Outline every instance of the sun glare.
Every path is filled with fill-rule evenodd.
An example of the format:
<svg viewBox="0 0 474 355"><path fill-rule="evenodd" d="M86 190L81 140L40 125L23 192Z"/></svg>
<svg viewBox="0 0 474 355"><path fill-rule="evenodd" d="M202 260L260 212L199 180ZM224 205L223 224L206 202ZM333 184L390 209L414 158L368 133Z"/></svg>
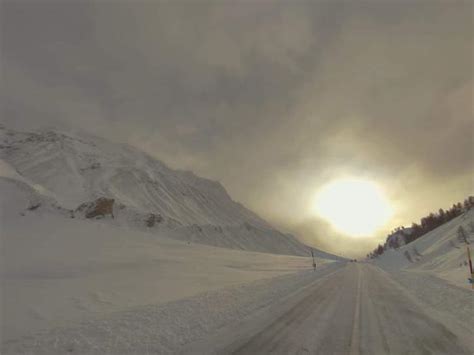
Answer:
<svg viewBox="0 0 474 355"><path fill-rule="evenodd" d="M318 215L328 221L337 230L354 237L369 236L386 223L392 214L392 209L382 190L374 183L368 180L348 179L334 181L324 186L317 194L315 200L315 210Z"/></svg>

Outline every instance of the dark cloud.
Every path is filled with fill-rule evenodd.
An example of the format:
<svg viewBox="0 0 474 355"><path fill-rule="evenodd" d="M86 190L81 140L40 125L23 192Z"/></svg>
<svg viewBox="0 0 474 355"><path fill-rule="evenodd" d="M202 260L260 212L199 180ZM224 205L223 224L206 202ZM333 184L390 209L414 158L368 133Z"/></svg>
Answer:
<svg viewBox="0 0 474 355"><path fill-rule="evenodd" d="M324 241L309 212L313 194L321 184L341 175L358 175L377 180L401 209L393 223L407 223L428 208L437 208L472 191L470 176L473 171L472 62L472 3L468 1L385 1L220 2L215 1L135 2L81 1L39 2L5 1L1 4L3 122L24 128L47 126L85 129L118 141L127 141L148 151L172 166L195 170L198 174L222 181L232 195L282 227L301 232L307 241L315 236ZM433 192L425 201L411 197L418 194L428 196L426 191Z"/></svg>

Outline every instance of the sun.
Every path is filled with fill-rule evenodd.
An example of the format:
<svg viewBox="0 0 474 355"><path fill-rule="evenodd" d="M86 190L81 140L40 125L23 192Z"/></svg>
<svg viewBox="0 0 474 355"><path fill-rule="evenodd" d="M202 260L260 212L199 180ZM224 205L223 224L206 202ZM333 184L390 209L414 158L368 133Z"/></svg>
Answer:
<svg viewBox="0 0 474 355"><path fill-rule="evenodd" d="M368 180L350 179L342 179L333 181L322 187L315 197L314 205L315 211L318 215L329 222L337 230L348 235L356 237L369 236L386 223L391 216L393 212L389 202L380 188L373 182Z"/></svg>

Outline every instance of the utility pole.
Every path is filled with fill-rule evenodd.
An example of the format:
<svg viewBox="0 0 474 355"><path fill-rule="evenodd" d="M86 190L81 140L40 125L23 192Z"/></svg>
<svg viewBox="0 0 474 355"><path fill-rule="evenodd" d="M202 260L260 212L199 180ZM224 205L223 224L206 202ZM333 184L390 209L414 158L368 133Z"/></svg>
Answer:
<svg viewBox="0 0 474 355"><path fill-rule="evenodd" d="M468 278L469 282L471 285L472 289L474 289L474 276L472 263L470 250L469 247L469 237L463 226L460 226L457 231L457 236L459 240L460 241L465 243L466 247L469 269L469 273L470 277Z"/></svg>
<svg viewBox="0 0 474 355"><path fill-rule="evenodd" d="M470 278L469 281L471 284L472 289L474 289L474 275L472 263L470 251L469 246L466 242L467 254L467 255L469 263Z"/></svg>
<svg viewBox="0 0 474 355"><path fill-rule="evenodd" d="M316 268L316 262L315 262L313 250L311 248L311 252L313 264L313 269L315 272Z"/></svg>

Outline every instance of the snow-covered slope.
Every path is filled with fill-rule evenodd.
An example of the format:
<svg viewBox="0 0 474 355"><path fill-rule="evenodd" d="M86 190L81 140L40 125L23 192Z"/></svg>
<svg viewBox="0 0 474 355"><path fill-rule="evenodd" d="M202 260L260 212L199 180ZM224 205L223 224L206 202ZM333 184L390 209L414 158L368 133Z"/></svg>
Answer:
<svg viewBox="0 0 474 355"><path fill-rule="evenodd" d="M181 240L231 248L283 254L308 255L309 249L290 235L277 231L257 215L231 199L221 184L195 176L192 172L172 170L156 159L127 145L115 144L99 138L86 135L71 135L53 131L19 132L0 127L0 152L2 179L4 184L12 184L12 179L16 181L17 188L31 190L36 199L48 199L41 207L54 205L65 211L69 210L70 217L84 217L83 209L92 206L98 198L113 199L108 223L129 227L147 229L169 229L170 235ZM336 258L329 254L317 252L320 257ZM81 210L76 209L84 203ZM24 209L30 206L22 204Z"/></svg>
<svg viewBox="0 0 474 355"><path fill-rule="evenodd" d="M153 234L111 225L105 219L91 222L75 218L67 218L41 209L24 211L20 214L5 216L1 224L0 263L1 292L0 315L0 333L2 340L14 339L41 329L47 329L85 319L92 320L112 313L149 305L160 305L208 291L307 270L311 274L311 258L298 256L280 255L219 248L169 239L166 232L157 231ZM15 191L15 199L21 203L29 203L30 190L14 190L10 181L0 185L0 202L3 207L6 196L5 191ZM318 268L325 264L333 264L330 260L317 258Z"/></svg>
<svg viewBox="0 0 474 355"><path fill-rule="evenodd" d="M139 218L140 214L118 209L116 219L106 218L91 221L78 217L78 212L63 208L51 197L44 195L27 180L18 175L12 167L3 161L0 171L0 285L0 337L6 347L8 341L44 329L49 329L83 319L89 320L103 317L107 314L152 305L156 306L212 290L295 273L306 269L312 275L311 258L291 255L278 255L270 253L272 246L291 251L289 241L275 239L273 235L249 225L220 227L207 225L171 228L161 225L156 228L143 227L141 231L138 222L133 223L133 216ZM258 248L268 246L264 253L218 248L194 243L198 241L213 244L203 238L215 238L221 243L230 243L232 249L249 247ZM333 261L326 258L317 258L318 268ZM288 285L285 292L291 292L295 286ZM4 353L24 353L15 349ZM237 240L233 245L229 240ZM247 232L240 230L248 227Z"/></svg>
<svg viewBox="0 0 474 355"><path fill-rule="evenodd" d="M66 208L75 208L81 203L103 196L112 197L128 206L145 211L154 211L175 219L184 224L236 225L246 222L266 227L270 226L255 214L232 200L219 183L200 178L189 172L171 170L162 163L145 154L125 145L114 144L95 137L76 137L52 131L27 133L0 129L1 157L17 170L19 174L33 182L42 186L55 195L57 201Z"/></svg>
<svg viewBox="0 0 474 355"><path fill-rule="evenodd" d="M458 229L462 226L470 239L472 256L474 257L474 214L474 210L471 209L460 216L442 225L414 241L397 249L389 249L374 260L376 264L387 270L401 270L419 272L425 272L442 278L454 284L464 287L470 287L468 283L469 273L467 262L467 256L466 245L458 240Z"/></svg>

